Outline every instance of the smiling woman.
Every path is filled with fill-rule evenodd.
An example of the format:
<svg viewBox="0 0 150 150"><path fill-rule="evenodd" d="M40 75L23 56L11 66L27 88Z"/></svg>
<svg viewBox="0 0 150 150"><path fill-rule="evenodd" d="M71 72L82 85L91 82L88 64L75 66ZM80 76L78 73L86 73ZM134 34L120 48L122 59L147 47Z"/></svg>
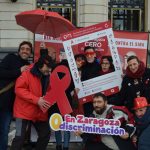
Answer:
<svg viewBox="0 0 150 150"><path fill-rule="evenodd" d="M149 103L150 101L150 81L150 69L149 69L145 67L143 62L141 62L137 56L130 56L127 60L128 65L126 70L126 74L124 78L123 79L122 85L120 93L120 100L121 100L123 105L127 106L127 107L132 113L133 104L133 100L137 97L145 96L148 100Z"/></svg>

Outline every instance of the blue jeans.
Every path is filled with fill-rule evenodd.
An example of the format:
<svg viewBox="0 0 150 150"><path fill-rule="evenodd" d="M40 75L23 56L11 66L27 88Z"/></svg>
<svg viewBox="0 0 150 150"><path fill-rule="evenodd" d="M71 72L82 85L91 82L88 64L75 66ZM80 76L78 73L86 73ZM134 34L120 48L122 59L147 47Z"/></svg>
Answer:
<svg viewBox="0 0 150 150"><path fill-rule="evenodd" d="M8 111L4 112L6 111L0 111L0 150L7 150L8 140L8 135L10 127L10 125L12 118L12 112L6 112Z"/></svg>
<svg viewBox="0 0 150 150"><path fill-rule="evenodd" d="M70 132L68 131L64 131L64 142L63 146L64 148L68 148L69 147L70 137ZM56 145L62 145L62 135L61 131L55 131Z"/></svg>

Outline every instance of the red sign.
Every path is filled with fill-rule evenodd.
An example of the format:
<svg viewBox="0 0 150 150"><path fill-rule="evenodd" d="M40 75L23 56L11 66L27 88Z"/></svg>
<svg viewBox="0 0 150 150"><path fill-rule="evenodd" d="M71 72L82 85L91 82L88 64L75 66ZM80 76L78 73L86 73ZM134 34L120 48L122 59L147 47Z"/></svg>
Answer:
<svg viewBox="0 0 150 150"><path fill-rule="evenodd" d="M102 37L97 39L95 39L88 41L78 44L78 53L84 53L84 47L89 46L94 47L96 51L96 54L97 58L101 58L101 56L103 56L108 53L108 41L106 36Z"/></svg>
<svg viewBox="0 0 150 150"><path fill-rule="evenodd" d="M63 45L61 40L59 39L54 39L53 37L45 36L43 38L43 35L35 34L35 46L34 57L34 61L37 61L38 57L39 59L40 51L40 47L43 46L44 43L44 47L51 50L52 48L56 53L56 60L59 61L59 52L62 47L63 49Z"/></svg>
<svg viewBox="0 0 150 150"><path fill-rule="evenodd" d="M118 31L114 31L114 35L115 37L116 43L118 50L119 55L123 70L125 70L127 66L127 58L132 55L135 55L140 58L140 60L144 62L146 66L147 58L147 51L148 33L136 32L132 32Z"/></svg>

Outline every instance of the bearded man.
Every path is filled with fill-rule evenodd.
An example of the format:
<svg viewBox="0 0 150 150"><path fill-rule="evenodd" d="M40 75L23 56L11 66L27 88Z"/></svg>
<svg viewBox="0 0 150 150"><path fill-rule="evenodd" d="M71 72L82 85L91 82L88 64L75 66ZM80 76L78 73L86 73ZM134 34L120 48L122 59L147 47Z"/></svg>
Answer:
<svg viewBox="0 0 150 150"><path fill-rule="evenodd" d="M120 136L113 135L95 134L87 133L83 133L80 131L79 130L76 134L81 136L82 137L84 142L85 142L85 149L88 150L97 150L101 150L99 149L106 150L127 150L125 149L131 150L135 150L135 148L131 140L131 138L135 131L135 129L133 125L133 117L131 113L123 106L115 106L107 104L107 98L104 94L100 93L98 93L93 96L93 107L94 109L92 115L91 113L91 117L99 119L112 119L119 120L121 124L121 126L119 126L125 130L125 134Z"/></svg>

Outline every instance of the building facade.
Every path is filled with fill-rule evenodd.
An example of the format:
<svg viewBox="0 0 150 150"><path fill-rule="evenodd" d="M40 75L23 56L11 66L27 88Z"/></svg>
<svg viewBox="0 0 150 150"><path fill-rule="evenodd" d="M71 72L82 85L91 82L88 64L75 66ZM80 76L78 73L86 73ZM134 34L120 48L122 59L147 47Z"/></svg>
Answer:
<svg viewBox="0 0 150 150"><path fill-rule="evenodd" d="M104 21L111 20L114 30L121 30L134 31L138 32L141 31L148 32L150 29L150 0L0 0L0 53L1 57L5 52L15 51L17 48L19 43L23 40L28 40L33 42L34 38L34 35L20 26L16 24L15 15L22 11L31 10L36 8L45 9L49 11L55 11L57 12L72 22L75 26L79 27L83 27L95 24Z"/></svg>

